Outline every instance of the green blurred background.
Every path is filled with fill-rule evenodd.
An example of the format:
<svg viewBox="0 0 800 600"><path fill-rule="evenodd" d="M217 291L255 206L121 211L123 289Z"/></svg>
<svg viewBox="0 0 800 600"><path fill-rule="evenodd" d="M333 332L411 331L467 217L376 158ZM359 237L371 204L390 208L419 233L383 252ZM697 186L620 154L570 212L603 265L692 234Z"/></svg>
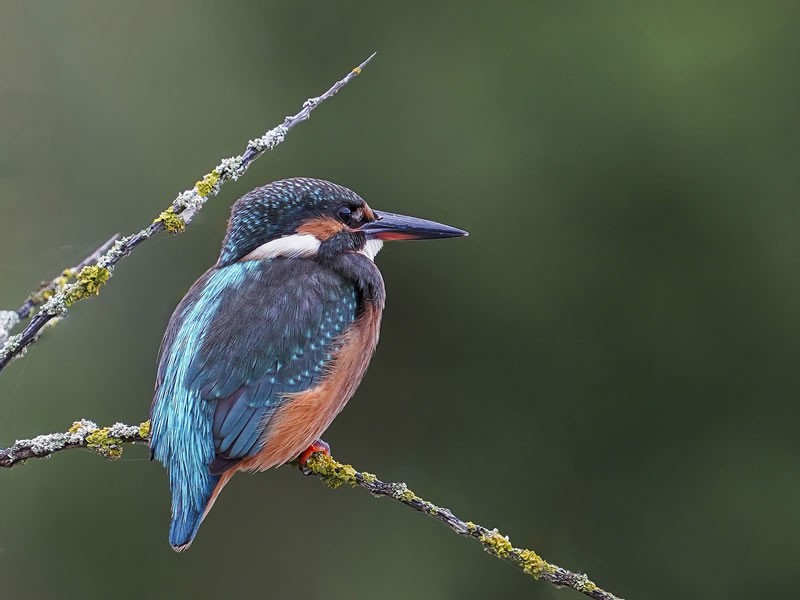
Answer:
<svg viewBox="0 0 800 600"><path fill-rule="evenodd" d="M205 172L314 96L374 50L380 53L368 70L208 205L182 237L158 236L125 261L100 297L75 307L71 316L0 376L0 443L66 428L75 419L139 422L148 412L159 340L171 311L186 289L216 258L230 204L249 188L292 175L326 178L354 188L375 207L440 220L470 230L468 240L388 246L379 258L390 295L378 354L356 397L326 435L338 457L389 479L406 480L418 492L468 518L512 534L512 539L628 598L788 598L796 590L800 487L797 390L800 299L798 59L800 4L780 1L698 2L335 3L331 2L0 2L0 25L0 307L15 308L39 281L78 261L112 233L138 230ZM235 478L204 525L191 552L175 556L166 543L169 501L165 472L138 446L116 464L76 451L0 474L0 596L27 600L105 597L237 598L577 598L577 594L540 585L417 513L356 490L332 491L290 469Z"/></svg>

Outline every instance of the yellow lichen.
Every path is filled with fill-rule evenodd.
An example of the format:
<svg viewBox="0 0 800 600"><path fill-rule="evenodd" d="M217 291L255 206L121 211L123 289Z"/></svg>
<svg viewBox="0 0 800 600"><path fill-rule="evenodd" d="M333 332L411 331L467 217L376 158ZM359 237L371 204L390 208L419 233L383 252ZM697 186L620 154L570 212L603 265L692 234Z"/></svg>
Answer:
<svg viewBox="0 0 800 600"><path fill-rule="evenodd" d="M139 435L144 439L148 439L150 435L151 428L151 424L149 420L144 422L139 425Z"/></svg>
<svg viewBox="0 0 800 600"><path fill-rule="evenodd" d="M185 229L186 224L182 217L174 212L174 208L170 207L165 211L161 212L159 216L152 223L162 223L166 231L175 234L182 233Z"/></svg>
<svg viewBox="0 0 800 600"><path fill-rule="evenodd" d="M471 533L475 532L478 528L476 524L470 521L466 521L467 530Z"/></svg>
<svg viewBox="0 0 800 600"><path fill-rule="evenodd" d="M544 572L553 572L553 567L541 558L538 554L531 550L523 549L518 552L519 561L525 573L531 575L536 579Z"/></svg>
<svg viewBox="0 0 800 600"><path fill-rule="evenodd" d="M84 267L77 275L75 283L68 288L64 301L67 307L78 301L89 297L89 296L99 294L99 289L107 282L111 275L109 269L96 265Z"/></svg>
<svg viewBox="0 0 800 600"><path fill-rule="evenodd" d="M359 66L356 67L352 69L352 73L356 75L360 75L362 71L361 67L357 67Z"/></svg>
<svg viewBox="0 0 800 600"><path fill-rule="evenodd" d="M219 180L220 176L215 169L204 176L202 180L196 182L195 189L200 196L204 198L211 194L214 191L215 187Z"/></svg>
<svg viewBox="0 0 800 600"><path fill-rule="evenodd" d="M420 499L412 490L407 489L401 494L400 499L404 502L409 503Z"/></svg>
<svg viewBox="0 0 800 600"><path fill-rule="evenodd" d="M361 475L362 476L362 480L366 483L374 483L377 481L377 477L373 474L366 472L362 472Z"/></svg>
<svg viewBox="0 0 800 600"><path fill-rule="evenodd" d="M85 426L83 422L78 421L74 421L72 425L67 431L67 432L71 434L75 434L77 433Z"/></svg>
<svg viewBox="0 0 800 600"><path fill-rule="evenodd" d="M342 485L347 484L353 486L357 484L356 476L357 472L352 465L340 463L327 454L318 452L312 455L307 461L306 466L315 474L321 477L329 487L336 488Z"/></svg>
<svg viewBox="0 0 800 600"><path fill-rule="evenodd" d="M119 459L122 455L122 441L118 438L109 435L110 428L106 427L92 432L86 438L86 443L88 447L94 450L103 457L113 460Z"/></svg>
<svg viewBox="0 0 800 600"><path fill-rule="evenodd" d="M512 545L508 539L495 531L480 537L480 541L488 551L500 558L507 558L513 549Z"/></svg>

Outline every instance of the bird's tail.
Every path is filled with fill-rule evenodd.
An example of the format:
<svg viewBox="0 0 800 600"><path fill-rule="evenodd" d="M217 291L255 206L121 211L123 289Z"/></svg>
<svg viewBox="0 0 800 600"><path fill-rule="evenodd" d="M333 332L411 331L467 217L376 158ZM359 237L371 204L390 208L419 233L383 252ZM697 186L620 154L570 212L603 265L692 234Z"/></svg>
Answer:
<svg viewBox="0 0 800 600"><path fill-rule="evenodd" d="M183 486L174 486L172 490L172 515L169 532L169 542L173 549L178 552L185 550L190 546L198 531L203 519L208 511L210 500L215 496L214 492L220 480L220 476L209 476L201 494L188 494L189 490Z"/></svg>
<svg viewBox="0 0 800 600"><path fill-rule="evenodd" d="M232 468L224 472L212 471L214 460L214 447L210 432L199 426L187 426L198 423L202 424L207 415L198 412L194 402L196 398L184 398L180 401L189 405L191 410L188 415L176 414L171 405L166 403L169 398L157 394L151 412L151 457L163 463L168 472L172 501L172 514L169 531L169 543L175 551L180 552L187 549L193 541L203 520L211 508L217 496L234 472Z"/></svg>
<svg viewBox="0 0 800 600"><path fill-rule="evenodd" d="M195 537L202 522L213 506L220 492L234 474L236 469L231 469L221 474L215 474L209 476L201 502L193 504L186 492L186 488L173 488L172 516L169 534L169 542L175 552L181 552L189 548Z"/></svg>

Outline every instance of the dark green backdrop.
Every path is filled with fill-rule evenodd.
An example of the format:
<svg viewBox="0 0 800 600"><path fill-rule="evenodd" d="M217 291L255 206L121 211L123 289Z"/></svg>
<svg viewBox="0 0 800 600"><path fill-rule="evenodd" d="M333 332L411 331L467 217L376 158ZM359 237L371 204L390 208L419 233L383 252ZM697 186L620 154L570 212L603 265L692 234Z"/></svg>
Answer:
<svg viewBox="0 0 800 600"><path fill-rule="evenodd" d="M37 433L62 430L77 418L134 422L147 415L157 349L169 313L193 280L215 260L229 206L240 194L267 181L302 174L350 185L377 208L433 218L471 230L468 240L390 246L378 258L390 293L380 348L358 395L326 435L339 458L411 486L470 519L497 527L561 565L588 573L602 585L627 598L787 598L796 589L800 482L797 403L800 294L798 219L799 3L772 1L731 2L539 1L509 3L159 2L3 2L0 23L0 306L13 309L40 280L75 262L115 231L136 231L206 171L328 86L375 49L380 54L367 71L207 207L183 237L156 237L123 263L100 297L79 305L25 357L0 374L0 446ZM0 597L30 600L104 597L241 598L574 598L578 595L536 583L430 520L359 491L331 490L288 469L233 480L188 553L174 556L167 544L168 494L165 472L135 447L117 464L77 451L0 474Z"/></svg>

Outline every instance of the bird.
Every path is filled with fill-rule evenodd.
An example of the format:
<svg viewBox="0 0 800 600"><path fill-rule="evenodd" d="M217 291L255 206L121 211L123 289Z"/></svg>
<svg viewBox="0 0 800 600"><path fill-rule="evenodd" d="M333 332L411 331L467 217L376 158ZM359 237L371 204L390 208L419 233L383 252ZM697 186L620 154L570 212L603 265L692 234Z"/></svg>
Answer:
<svg viewBox="0 0 800 600"><path fill-rule="evenodd" d="M172 313L160 347L154 394L150 412L151 431L150 456L163 464L168 473L172 502L169 543L178 553L188 548L224 486L237 471L261 472L297 460L302 467L314 452L330 453L330 446L320 438L358 388L377 345L386 296L383 278L374 261L385 241L451 238L469 235L466 231L431 221L372 209L356 192L331 182L310 178L290 178L260 186L238 199L233 205L218 260L191 287Z"/></svg>

